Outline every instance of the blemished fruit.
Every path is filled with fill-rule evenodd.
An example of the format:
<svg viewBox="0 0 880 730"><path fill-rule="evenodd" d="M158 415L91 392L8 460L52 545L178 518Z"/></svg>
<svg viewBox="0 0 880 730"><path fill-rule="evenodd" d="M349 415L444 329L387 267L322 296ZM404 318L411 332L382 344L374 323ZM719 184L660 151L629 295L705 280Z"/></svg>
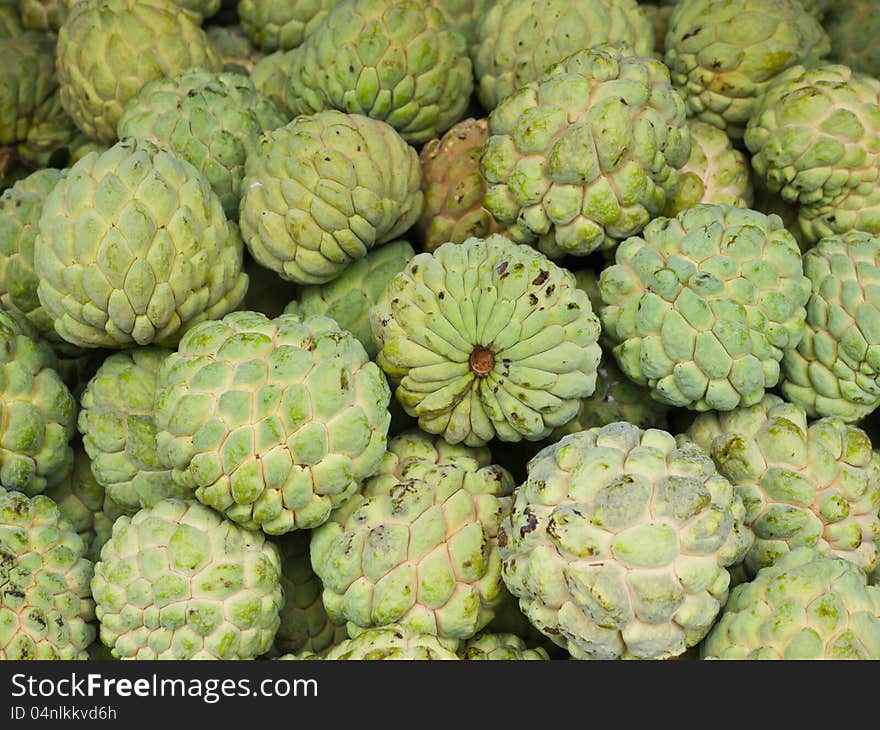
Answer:
<svg viewBox="0 0 880 730"><path fill-rule="evenodd" d="M214 73L197 69L147 83L124 107L117 129L120 138L128 137L147 140L195 166L205 177L220 199L227 217L237 219L246 157L259 151L260 134L284 125L288 121L268 98L258 92L249 78L240 74Z"/></svg>
<svg viewBox="0 0 880 730"><path fill-rule="evenodd" d="M479 158L483 147L489 136L487 119L469 118L453 126L441 138L429 141L421 150L422 181L421 186L424 196L424 208L416 224L424 251L431 252L446 242L462 243L470 237L484 238L503 229L483 205L487 186L479 167Z"/></svg>
<svg viewBox="0 0 880 730"><path fill-rule="evenodd" d="M622 41L632 46L640 56L650 56L654 46L654 34L646 14L635 0L497 0L481 15L476 27L476 36L471 53L477 82L476 93L482 105L488 112L522 86L540 78L548 68L575 52L604 43Z"/></svg>
<svg viewBox="0 0 880 730"><path fill-rule="evenodd" d="M779 659L802 660L880 659L880 588L866 585L866 576L857 566L839 557L825 556L809 548L798 548L779 559L773 566L762 568L751 582L736 586L732 591L721 618L701 646L701 654L703 659Z"/></svg>
<svg viewBox="0 0 880 730"><path fill-rule="evenodd" d="M503 513L507 510L513 477L500 466L485 462L484 452L461 447L444 446L423 435L408 435L392 441L377 474L366 482L360 495L356 495L311 534L311 564L324 585L323 602L330 618L338 622L347 621L350 635L355 636L364 629L398 623L423 633L454 639L469 639L488 624L504 593L496 534Z"/></svg>
<svg viewBox="0 0 880 730"><path fill-rule="evenodd" d="M619 43L601 45L575 53L552 67L538 80L524 85L498 105L489 116L489 138L481 153L480 166L488 185L484 205L514 242L533 244L549 256L586 255L598 249L611 248L621 240L638 233L654 216L659 215L678 186L680 168L686 164L690 151L690 136L682 100L671 87L668 69L657 59L638 56L630 45Z"/></svg>
<svg viewBox="0 0 880 730"><path fill-rule="evenodd" d="M440 135L462 118L469 102L473 86L472 68L464 36L448 24L444 13L431 0L349 0L336 6L321 23L289 57L291 63L287 97L293 114L313 114L328 109L336 109L386 121L410 144L420 144Z"/></svg>
<svg viewBox="0 0 880 730"><path fill-rule="evenodd" d="M529 247L519 246L497 234L486 239L470 239L461 244L447 243L432 253L420 253L390 282L371 314L373 333L380 350L376 361L396 386L395 397L425 432L439 434L449 442L480 446L497 437L503 441L540 440L576 416L582 399L594 393L600 350L597 341L600 327L586 294L576 287L573 275Z"/></svg>
<svg viewBox="0 0 880 730"><path fill-rule="evenodd" d="M246 530L197 502L168 499L115 521L111 538L102 548L100 561L96 563L91 585L102 640L116 659L251 659L268 652L279 625L279 612L283 599L280 581L280 556L276 547L260 532Z"/></svg>
<svg viewBox="0 0 880 730"><path fill-rule="evenodd" d="M412 226L422 210L423 196L420 187L420 165L417 153L387 124L367 117L330 110L310 116L299 116L290 123L263 136L260 149L247 156L240 213L241 233L255 261L298 284L323 284L339 276L349 265L377 246L398 237Z"/></svg>
<svg viewBox="0 0 880 730"><path fill-rule="evenodd" d="M318 315L329 317L337 322L341 328L352 333L364 347L369 357L374 358L377 353L377 347L373 339L370 320L371 309L379 300L392 278L402 270L415 255L415 251L407 241L399 240L382 246L367 253L365 257L356 261L346 268L340 276L323 285L309 285L300 287L299 297L285 308L285 313L299 314L303 316Z"/></svg>
<svg viewBox="0 0 880 730"><path fill-rule="evenodd" d="M734 140L741 139L757 100L773 79L787 69L798 64L814 65L830 52L830 41L817 19L805 11L799 0L681 0L673 11L666 40L665 61L671 72L672 80L685 102L689 115L722 129Z"/></svg>
<svg viewBox="0 0 880 730"><path fill-rule="evenodd" d="M512 511L503 520L498 539L503 561L503 579L534 626L577 659L670 658L682 654L707 634L727 599L730 578L726 567L739 562L751 543L751 532L743 525L744 507L728 480L717 472L710 458L701 448L657 429L642 430L623 421L573 434L539 452L528 464L528 479L516 489Z"/></svg>
<svg viewBox="0 0 880 730"><path fill-rule="evenodd" d="M243 297L249 280L241 271L243 247L237 225L227 221L220 201L205 178L190 164L146 141L125 139L100 154L92 151L75 164L45 199L35 245L34 268L39 280L38 297L47 315L53 319L56 332L66 341L78 346L120 348L141 345L174 345L186 329L202 320L216 318L235 308Z"/></svg>
<svg viewBox="0 0 880 730"><path fill-rule="evenodd" d="M74 3L59 30L56 67L60 84L61 103L79 128L91 138L110 144L117 140L117 125L125 103L148 82L198 65L212 71L219 70L220 62L205 33L188 13L183 13L169 0L85 0Z"/></svg>
<svg viewBox="0 0 880 730"><path fill-rule="evenodd" d="M43 494L30 498L19 492L6 490L0 487L0 586L0 660L49 659L87 659L87 648L95 638L94 607L89 587L93 571L92 562L85 558L86 545L67 520L62 517L56 504Z"/></svg>
<svg viewBox="0 0 880 730"><path fill-rule="evenodd" d="M242 28L254 45L266 52L295 49L323 22L331 9L340 4L340 0L241 0L237 5L237 12L240 19Z"/></svg>
<svg viewBox="0 0 880 730"><path fill-rule="evenodd" d="M757 403L779 381L780 362L786 350L795 348L803 336L810 285L804 274L800 250L793 236L783 228L781 219L752 210L702 204L681 212L676 218L657 218L641 234L622 243L616 251L616 263L603 271L598 284L605 305L601 310L603 334L614 344L613 353L621 369L631 379L650 388L654 398L665 404L697 410L728 410Z"/></svg>
<svg viewBox="0 0 880 730"><path fill-rule="evenodd" d="M362 480L376 472L385 450L389 420L390 391L380 369L369 360L361 343L327 317L284 314L272 320L255 312L234 312L220 320L201 323L183 337L177 351L165 360L158 376L155 408L160 462L172 468L175 482L193 491L197 499L245 527L276 535L318 526L358 490Z"/></svg>
<svg viewBox="0 0 880 730"><path fill-rule="evenodd" d="M880 481L871 442L864 431L837 418L827 418L808 423L804 410L769 394L757 405L725 413L708 413L699 415L688 430L688 436L709 452L719 471L731 481L746 509L745 521L754 533L755 539L743 562L748 575L753 575L761 568L772 564L789 551L804 545L849 560L869 573L880 563L880 516Z"/></svg>
<svg viewBox="0 0 880 730"><path fill-rule="evenodd" d="M57 359L50 347L36 338L36 333L0 309L0 447L0 487L17 490L34 496L67 479L73 467L73 450L69 443L75 430L76 402L56 371Z"/></svg>
<svg viewBox="0 0 880 730"><path fill-rule="evenodd" d="M499 660L503 661L524 660L548 660L549 656L546 649L539 647L531 649L521 637L510 634L481 633L465 643L460 653L461 658L467 660Z"/></svg>
<svg viewBox="0 0 880 730"><path fill-rule="evenodd" d="M384 660L457 660L461 658L455 653L459 643L454 640L444 640L432 635L420 633L401 625L367 629L356 637L341 641L322 654L307 652L297 655L286 655L278 658L284 660L352 660L361 661Z"/></svg>

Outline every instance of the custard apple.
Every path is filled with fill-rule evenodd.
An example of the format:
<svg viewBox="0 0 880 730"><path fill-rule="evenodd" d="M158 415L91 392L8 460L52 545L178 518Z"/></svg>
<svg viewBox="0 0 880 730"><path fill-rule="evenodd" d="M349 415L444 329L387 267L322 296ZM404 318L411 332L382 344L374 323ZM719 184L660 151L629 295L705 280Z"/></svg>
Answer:
<svg viewBox="0 0 880 730"><path fill-rule="evenodd" d="M828 9L822 20L831 42L830 59L838 63L844 64L856 71L880 78L880 47L877 42L877 38L880 33L880 15L875 0L830 0Z"/></svg>
<svg viewBox="0 0 880 730"><path fill-rule="evenodd" d="M18 7L22 24L27 29L44 32L57 32L68 10L62 0L18 0Z"/></svg>
<svg viewBox="0 0 880 730"><path fill-rule="evenodd" d="M367 629L355 638L341 641L322 654L317 655L310 652L300 655L287 655L278 658L285 660L308 659L335 660L355 660L359 661L376 660L459 660L457 653L458 641L440 639L436 636L420 633L401 625Z"/></svg>
<svg viewBox="0 0 880 730"><path fill-rule="evenodd" d="M257 90L272 101L278 111L289 119L293 117L292 102L288 100L288 84L291 63L290 58L293 52L277 51L261 58L255 63L251 72L251 79Z"/></svg>
<svg viewBox="0 0 880 730"><path fill-rule="evenodd" d="M211 26L206 29L206 36L218 57L223 71L237 73L250 74L254 67L265 55L252 45L248 37L240 26Z"/></svg>
<svg viewBox="0 0 880 730"><path fill-rule="evenodd" d="M340 4L340 0L240 0L236 8L243 29L254 45L266 52L295 49L323 22L331 9Z"/></svg>
<svg viewBox="0 0 880 730"><path fill-rule="evenodd" d="M483 632L466 642L460 652L461 658L467 660L500 660L504 661L521 660L546 660L550 658L547 652L543 647L529 648L523 638L510 634L496 634Z"/></svg>

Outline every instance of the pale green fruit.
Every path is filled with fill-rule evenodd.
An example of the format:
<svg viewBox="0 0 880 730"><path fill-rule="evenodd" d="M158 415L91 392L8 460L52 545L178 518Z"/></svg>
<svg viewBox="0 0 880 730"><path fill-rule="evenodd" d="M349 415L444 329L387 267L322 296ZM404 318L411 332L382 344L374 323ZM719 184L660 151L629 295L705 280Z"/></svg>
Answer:
<svg viewBox="0 0 880 730"><path fill-rule="evenodd" d="M340 4L340 0L241 0L237 6L237 12L243 29L254 45L266 52L290 50L299 46L324 20L331 9Z"/></svg>
<svg viewBox="0 0 880 730"><path fill-rule="evenodd" d="M256 64L264 57L263 53L252 45L249 39L240 26L211 26L206 29L206 35L220 61L222 70L228 72L250 74Z"/></svg>
<svg viewBox="0 0 880 730"><path fill-rule="evenodd" d="M510 634L497 634L484 632L467 641L460 651L461 658L467 660L494 660L509 661L532 660L548 660L549 656L545 648L539 647L530 650L524 640L517 636Z"/></svg>
<svg viewBox="0 0 880 730"><path fill-rule="evenodd" d="M880 13L874 0L827 0L828 8L822 20L823 25L829 36L831 43L830 60L849 66L852 70L880 78L880 47L877 43L877 38L880 33Z"/></svg>
<svg viewBox="0 0 880 730"><path fill-rule="evenodd" d="M350 660L361 661L384 660L459 660L456 650L459 642L452 640L444 640L432 635L420 633L401 625L369 629L354 638L342 641L323 654L317 655L309 651L298 655L289 654L278 658L282 660Z"/></svg>

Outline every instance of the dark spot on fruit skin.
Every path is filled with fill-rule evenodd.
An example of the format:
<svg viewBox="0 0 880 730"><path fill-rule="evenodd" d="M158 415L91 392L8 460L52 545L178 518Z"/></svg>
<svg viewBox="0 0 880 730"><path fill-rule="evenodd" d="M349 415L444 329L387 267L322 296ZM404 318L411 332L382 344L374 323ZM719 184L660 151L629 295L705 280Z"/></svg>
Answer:
<svg viewBox="0 0 880 730"><path fill-rule="evenodd" d="M411 272L412 274L416 274L418 271L418 264L416 264L411 267Z"/></svg>
<svg viewBox="0 0 880 730"><path fill-rule="evenodd" d="M548 279L549 275L548 271L541 270L534 280L532 281L532 285L539 286L542 284Z"/></svg>
<svg viewBox="0 0 880 730"><path fill-rule="evenodd" d="M520 528L520 536L523 537L537 529L538 521L534 513L527 507L524 511L524 515L526 518L526 524Z"/></svg>
<svg viewBox="0 0 880 730"><path fill-rule="evenodd" d="M445 299L445 293L441 291L441 292L438 293L438 299L443 300Z"/></svg>
<svg viewBox="0 0 880 730"><path fill-rule="evenodd" d="M505 531L503 528L499 528L497 535L497 543L499 547L506 547L508 543L508 539Z"/></svg>
<svg viewBox="0 0 880 730"><path fill-rule="evenodd" d="M532 306L536 306L538 302L538 298L535 294L531 293L529 296L529 301Z"/></svg>
<svg viewBox="0 0 880 730"><path fill-rule="evenodd" d="M498 275L502 277L506 274L508 266L508 262L504 261L498 266L496 270Z"/></svg>

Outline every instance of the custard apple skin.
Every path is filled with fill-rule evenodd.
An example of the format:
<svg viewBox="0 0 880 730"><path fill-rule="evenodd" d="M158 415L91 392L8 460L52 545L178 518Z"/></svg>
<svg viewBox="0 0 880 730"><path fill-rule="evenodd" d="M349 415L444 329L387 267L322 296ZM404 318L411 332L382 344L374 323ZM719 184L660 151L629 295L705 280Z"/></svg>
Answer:
<svg viewBox="0 0 880 730"><path fill-rule="evenodd" d="M828 34L831 42L830 60L850 67L855 71L875 77L880 77L880 49L875 41L880 33L880 16L877 12L876 4L870 0L831 0L827 11L822 20L823 26Z"/></svg>
<svg viewBox="0 0 880 730"><path fill-rule="evenodd" d="M260 134L284 125L288 121L270 100L257 91L250 79L239 74L213 73L195 69L170 78L158 79L147 84L125 106L117 128L119 137L144 139L192 164L206 177L212 189L220 198L225 214L232 219L237 219L246 156L258 152Z"/></svg>
<svg viewBox="0 0 880 730"><path fill-rule="evenodd" d="M417 632L401 625L367 629L357 637L341 641L322 654L308 652L298 655L287 655L278 658L284 660L346 660L363 661L386 660L460 660L457 654L458 642L453 640L442 640L435 636Z"/></svg>
<svg viewBox="0 0 880 730"><path fill-rule="evenodd" d="M53 33L57 32L66 14L66 8L62 0L18 0L17 4L23 27L27 29L47 33Z"/></svg>
<svg viewBox="0 0 880 730"><path fill-rule="evenodd" d="M173 350L149 347L131 349L108 356L88 383L80 398L81 406L78 418L78 427L83 439L83 445L92 462L92 470L96 479L106 490L110 498L129 514L168 498L190 498L192 491L173 482L171 469L161 463L157 450L154 402L159 371Z"/></svg>
<svg viewBox="0 0 880 730"><path fill-rule="evenodd" d="M64 178L66 172L52 168L46 168L32 173L3 192L0 198L0 306L7 311L27 319L40 335L48 339L60 339L54 332L53 321L40 304L37 292L39 280L34 270L34 247L38 232L38 224L45 200L57 183Z"/></svg>
<svg viewBox="0 0 880 730"><path fill-rule="evenodd" d="M298 118L263 137L260 151L247 156L240 214L241 231L250 253L258 263L299 284L323 284L339 276L353 262L364 257L372 248L398 237L411 227L422 211L423 197L420 187L421 170L418 155L388 124L359 115L350 115L332 110Z"/></svg>
<svg viewBox="0 0 880 730"><path fill-rule="evenodd" d="M279 625L279 612L283 599L280 581L280 556L276 547L261 533L241 528L214 511L194 501L167 499L115 522L110 540L104 546L91 583L100 629L100 637L115 659L251 659L268 652Z"/></svg>
<svg viewBox="0 0 880 730"><path fill-rule="evenodd" d="M653 216L659 215L678 185L680 168L687 162L691 146L683 102L671 87L668 70L656 59L636 56L630 45L605 44L576 53L549 69L540 80L526 84L498 105L489 116L489 136L480 158L480 168L488 184L484 206L506 230L506 235L516 242L534 244L549 256L586 255L596 250L615 246L619 241L639 232Z"/></svg>
<svg viewBox="0 0 880 730"><path fill-rule="evenodd" d="M522 638L511 634L500 634L483 632L466 642L460 652L461 658L467 660L492 660L511 661L534 660L548 660L549 656L546 649L539 647L530 649Z"/></svg>
<svg viewBox="0 0 880 730"><path fill-rule="evenodd" d="M827 238L804 254L804 270L813 287L808 303L805 335L796 349L786 351L782 361L782 392L788 400L804 408L810 418L836 416L848 422L861 420L880 406L880 257L880 237L856 232Z"/></svg>
<svg viewBox="0 0 880 730"><path fill-rule="evenodd" d="M95 639L94 608L89 587L93 572L93 563L85 558L86 546L52 500L42 494L31 498L19 492L6 490L0 487L0 570L0 584L4 585L0 599L0 660L86 660L87 648Z"/></svg>
<svg viewBox="0 0 880 730"><path fill-rule="evenodd" d="M573 275L534 250L495 235L484 240L473 238L461 244L446 243L433 253L420 253L390 282L371 315L373 335L380 350L376 361L396 386L395 396L408 414L418 419L420 429L453 442L480 447L495 437L503 441L540 440L577 415L581 400L594 392L600 352L598 320L585 293L576 288Z"/></svg>
<svg viewBox="0 0 880 730"><path fill-rule="evenodd" d="M75 164L47 197L41 214L34 258L39 300L61 338L80 347L124 348L136 345L174 345L185 330L202 320L219 317L238 306L249 284L242 268L243 246L237 226L226 219L219 199L195 167L146 141L126 139L101 154L92 151Z"/></svg>
<svg viewBox="0 0 880 730"><path fill-rule="evenodd" d="M493 0L438 0L434 4L445 14L448 23L454 28L465 38L469 52L472 57L477 35L477 26L481 18L493 4Z"/></svg>
<svg viewBox="0 0 880 730"><path fill-rule="evenodd" d="M420 144L441 135L463 117L473 90L473 74L464 36L449 25L442 11L431 0L348 0L336 6L290 57L292 63L288 85L287 97L294 114L313 114L331 108L388 122L409 144Z"/></svg>
<svg viewBox="0 0 880 730"><path fill-rule="evenodd" d="M816 18L806 12L798 0L683 0L675 6L666 39L665 62L671 72L672 81L684 100L689 115L722 129L734 140L741 140L756 102L772 80L787 69L798 64L814 65L830 52L830 41Z"/></svg>
<svg viewBox="0 0 880 730"><path fill-rule="evenodd" d="M287 87L292 65L291 58L293 51L276 51L265 56L256 61L250 74L251 79L258 91L271 100L275 105L277 110L289 119L293 119L292 102L288 100L288 91Z"/></svg>
<svg viewBox="0 0 880 730"><path fill-rule="evenodd" d="M312 533L310 552L313 567L324 587L323 602L332 621L348 621L349 635L356 636L364 629L398 623L423 633L456 640L472 637L489 623L505 592L501 578L501 563L496 538L502 514L507 510L514 484L512 476L500 466L482 463L482 454L460 446L449 448L451 459L444 456L445 447L432 444L429 436L409 433L398 448L394 438L376 475L365 482L363 490Z"/></svg>
<svg viewBox="0 0 880 730"><path fill-rule="evenodd" d="M670 197L664 212L665 217L673 217L682 211L701 203L731 206L741 208L751 208L754 199L748 158L740 151L734 148L730 139L725 133L712 125L691 119L688 123L691 139L691 148L689 160L680 170L680 182L675 194Z"/></svg>
<svg viewBox="0 0 880 730"><path fill-rule="evenodd" d="M744 507L727 479L717 473L709 456L693 442L677 441L670 433L656 429L642 430L623 421L573 434L542 450L529 462L527 480L515 490L513 509L504 519L498 536L504 581L533 625L576 659L669 658L680 655L707 635L728 596L729 574L725 567L739 562L751 542L751 534L743 525Z"/></svg>
<svg viewBox="0 0 880 730"><path fill-rule="evenodd" d="M0 5L0 40L10 39L22 34L24 30L18 8L16 3L10 4Z"/></svg>
<svg viewBox="0 0 880 730"><path fill-rule="evenodd" d="M774 566L762 568L754 579L733 589L720 619L701 646L702 659L801 660L879 659L880 652L880 588L866 585L866 577L858 567L839 557L824 556L809 548L799 548L783 556Z"/></svg>
<svg viewBox="0 0 880 730"><path fill-rule="evenodd" d="M183 337L177 351L164 362L158 377L155 410L159 456L163 464L172 467L174 482L193 491L196 498L242 526L275 535L318 526L358 490L361 481L377 470L385 450L390 417L387 408L391 395L384 377L356 339L329 318L282 315L272 320L253 312L235 312L219 320L200 324Z"/></svg>
<svg viewBox="0 0 880 730"><path fill-rule="evenodd" d="M328 616L322 601L322 585L311 566L309 551L311 535L309 531L294 531L278 539L277 543L282 558L281 583L284 594L284 601L280 613L280 624L275 639L275 649L281 654L305 652L319 653L349 638L345 625L334 624Z"/></svg>
<svg viewBox="0 0 880 730"><path fill-rule="evenodd" d="M248 37L239 25L234 26L212 26L205 29L206 35L221 64L221 70L228 73L250 74L255 66L265 55L258 49L252 45Z"/></svg>
<svg viewBox="0 0 880 730"><path fill-rule="evenodd" d="M503 100L522 86L540 78L547 69L575 52L605 43L622 41L631 45L639 56L650 56L654 46L654 37L648 17L635 0L498 0L479 18L472 55L477 83L476 92L482 106L490 112Z"/></svg>
<svg viewBox="0 0 880 730"><path fill-rule="evenodd" d="M455 125L440 138L429 141L420 152L422 175L421 187L424 194L424 208L416 224L424 251L431 252L446 242L461 243L472 237L483 238L504 230L483 205L487 187L479 166L479 158L483 147L489 136L487 119L469 118Z"/></svg>
<svg viewBox="0 0 880 730"><path fill-rule="evenodd" d="M880 535L880 483L870 439L865 432L836 418L821 419L809 424L804 410L769 394L757 405L726 413L708 413L697 416L688 431L688 436L710 453L720 473L729 479L740 496L746 510L746 524L754 531L755 541L742 562L748 575L753 577L760 568L771 565L789 551L805 546L849 560L869 573L880 561L878 542Z"/></svg>
<svg viewBox="0 0 880 730"><path fill-rule="evenodd" d="M639 236L628 239L616 250L616 263L603 271L598 283L605 306L601 310L603 333L614 343L613 354L622 371L638 384L647 385L660 403L697 410L729 410L758 403L767 389L777 385L783 353L797 346L804 333L805 308L809 295L809 280L804 275L799 246L777 216L725 206L697 205L672 218L657 218Z"/></svg>
<svg viewBox="0 0 880 730"><path fill-rule="evenodd" d="M61 103L80 129L91 138L109 144L117 140L117 125L125 104L148 82L196 66L212 71L219 70L220 62L205 33L188 13L180 12L177 5L167 0L84 0L73 4L58 34L56 66L60 87Z"/></svg>
<svg viewBox="0 0 880 730"><path fill-rule="evenodd" d="M266 52L285 51L298 47L324 20L331 9L340 4L340 0L241 0L237 5L237 12L243 29L255 46Z"/></svg>
<svg viewBox="0 0 880 730"><path fill-rule="evenodd" d="M415 255L413 247L406 241L400 240L382 246L367 253L365 257L351 264L340 276L325 284L300 287L298 299L287 306L285 312L304 316L317 315L329 317L337 322L341 328L352 333L363 346L369 357L373 359L377 353L377 348L372 336L370 317L371 310L381 297L392 278L401 271Z"/></svg>
<svg viewBox="0 0 880 730"><path fill-rule="evenodd" d="M0 310L0 428L0 487L20 491L31 497L67 479L73 467L73 451L69 443L74 432L76 419L76 402L56 371L57 359L49 346L29 335L33 333L7 313Z"/></svg>

